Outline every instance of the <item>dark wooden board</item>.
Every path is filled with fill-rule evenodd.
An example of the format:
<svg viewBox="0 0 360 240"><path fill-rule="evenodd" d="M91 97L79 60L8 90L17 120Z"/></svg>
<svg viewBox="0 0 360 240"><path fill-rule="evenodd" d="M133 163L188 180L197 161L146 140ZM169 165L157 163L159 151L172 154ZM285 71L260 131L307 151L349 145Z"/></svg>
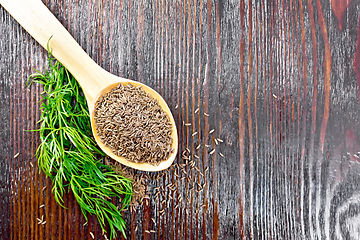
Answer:
<svg viewBox="0 0 360 240"><path fill-rule="evenodd" d="M150 197L134 210L124 212L128 239L360 239L360 6L357 0L340 0L210 1L193 0L181 1L150 0L128 1L45 0L45 4L96 62L111 73L145 83L159 92L167 102L173 113L178 126L180 146L175 165L165 173L148 174L147 189ZM26 88L27 77L36 70L46 67L46 52L4 9L0 7L0 234L0 239L91 239L90 232L98 239L103 239L100 227L93 216L84 227L85 220L71 193L65 196L66 209L61 208L55 201L51 191L51 182L39 170L34 156L39 140L38 133L24 131L36 128L40 113L38 101L42 90L36 85ZM181 154L187 147L196 163L194 167L187 165L181 171L176 165L186 163ZM47 224L37 225L38 220L43 214ZM212 137L223 139L223 143L216 144ZM189 127L182 123L193 123Z"/></svg>

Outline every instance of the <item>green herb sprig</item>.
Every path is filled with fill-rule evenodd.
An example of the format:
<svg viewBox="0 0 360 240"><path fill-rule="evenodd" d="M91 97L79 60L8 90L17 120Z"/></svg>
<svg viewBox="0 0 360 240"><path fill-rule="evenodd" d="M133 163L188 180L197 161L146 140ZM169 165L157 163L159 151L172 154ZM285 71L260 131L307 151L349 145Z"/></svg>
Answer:
<svg viewBox="0 0 360 240"><path fill-rule="evenodd" d="M67 191L72 191L87 222L87 213L96 215L101 227L105 231L106 222L110 230L109 239L116 237L116 230L120 230L125 237L125 223L121 215L120 211L128 206L131 200L132 192L131 180L116 173L108 166L101 162L105 154L101 151L93 140L87 103L83 93L79 85L72 75L57 61L51 57L51 52L49 52L48 64L50 68L43 74L38 71L29 77L29 81L43 85L44 90L41 95L41 107L40 128L35 131L40 131L40 144L36 153L39 168L53 181L52 191L57 202L64 208L63 194ZM121 200L121 207L119 210L109 199L118 196Z"/></svg>

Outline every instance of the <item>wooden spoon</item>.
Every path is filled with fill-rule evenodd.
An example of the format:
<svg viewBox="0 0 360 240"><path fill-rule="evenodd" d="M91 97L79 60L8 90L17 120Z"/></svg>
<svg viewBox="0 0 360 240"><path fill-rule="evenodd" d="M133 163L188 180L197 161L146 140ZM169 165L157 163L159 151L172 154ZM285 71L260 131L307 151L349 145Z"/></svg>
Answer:
<svg viewBox="0 0 360 240"><path fill-rule="evenodd" d="M169 108L163 98L155 91L149 87L141 83L113 75L102 68L93 61L73 38L56 18L40 0L0 0L0 4L4 7L29 34L46 49L49 41L53 56L59 60L72 74L77 80L81 86L85 94L89 108L93 133L98 144L104 152L112 158L127 166L137 169L147 171L159 171L168 168L173 162L176 156L178 147L178 142L177 131L174 119ZM168 159L162 162L157 167L147 163L134 163L113 154L111 150L102 143L97 135L94 125L95 120L93 115L95 102L100 96L119 84L120 83L126 85L130 83L136 87L140 86L155 99L157 99L161 107L169 116L173 128L172 136L174 140L172 146L174 151Z"/></svg>

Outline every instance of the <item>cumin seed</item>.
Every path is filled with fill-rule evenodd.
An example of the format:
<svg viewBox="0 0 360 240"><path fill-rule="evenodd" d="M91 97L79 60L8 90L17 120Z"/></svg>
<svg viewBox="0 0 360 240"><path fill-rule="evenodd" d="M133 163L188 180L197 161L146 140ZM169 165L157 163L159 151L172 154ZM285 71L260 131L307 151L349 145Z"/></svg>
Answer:
<svg viewBox="0 0 360 240"><path fill-rule="evenodd" d="M129 162L142 163L148 163L156 166L161 162L167 159L175 151L172 147L173 139L171 135L173 131L169 116L162 108L159 104L157 100L153 98L140 87L135 87L131 84L125 85L121 84L99 98L95 105L94 117L97 134L102 142L111 149L114 154L126 158Z"/></svg>

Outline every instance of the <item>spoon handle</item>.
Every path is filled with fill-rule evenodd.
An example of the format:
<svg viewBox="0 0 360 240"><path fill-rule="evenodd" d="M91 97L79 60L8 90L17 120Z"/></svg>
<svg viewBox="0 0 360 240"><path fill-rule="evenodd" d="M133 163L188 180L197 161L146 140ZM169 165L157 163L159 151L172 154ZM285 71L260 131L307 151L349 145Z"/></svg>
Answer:
<svg viewBox="0 0 360 240"><path fill-rule="evenodd" d="M108 73L95 63L80 46L70 34L42 2L41 0L0 0L0 3L15 19L32 37L46 49L48 42L54 57L62 63L72 74L77 80L83 89L89 101L93 101L98 93L98 89L102 89L107 82L104 82Z"/></svg>

